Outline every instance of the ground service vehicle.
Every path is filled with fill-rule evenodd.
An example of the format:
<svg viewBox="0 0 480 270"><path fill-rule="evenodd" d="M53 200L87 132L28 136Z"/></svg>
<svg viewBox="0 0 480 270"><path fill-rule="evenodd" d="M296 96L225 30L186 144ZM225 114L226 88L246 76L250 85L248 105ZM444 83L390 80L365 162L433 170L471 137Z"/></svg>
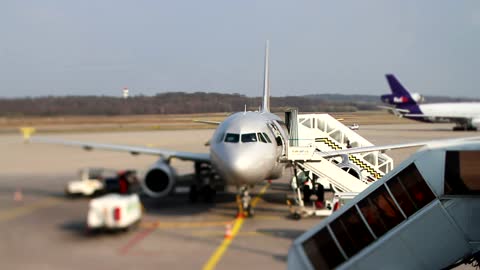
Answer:
<svg viewBox="0 0 480 270"><path fill-rule="evenodd" d="M66 195L74 195L91 196L102 192L104 188L104 179L107 177L111 177L116 175L115 171L107 169L101 168L84 168L79 171L80 180L74 180L69 182L66 187L65 190Z"/></svg>
<svg viewBox="0 0 480 270"><path fill-rule="evenodd" d="M108 194L101 197L93 199L90 202L87 217L87 227L89 231L97 229L118 230L126 230L140 222L142 215L142 206L138 195L136 194L123 195L119 194Z"/></svg>

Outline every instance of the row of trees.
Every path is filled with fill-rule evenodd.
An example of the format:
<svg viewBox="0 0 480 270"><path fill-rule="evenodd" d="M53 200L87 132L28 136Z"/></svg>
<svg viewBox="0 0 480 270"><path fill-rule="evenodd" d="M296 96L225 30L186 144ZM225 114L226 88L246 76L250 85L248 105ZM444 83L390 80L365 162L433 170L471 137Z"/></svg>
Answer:
<svg viewBox="0 0 480 270"><path fill-rule="evenodd" d="M29 98L0 99L0 116L26 116L39 115L44 116L67 115L120 115L143 114L180 114L242 111L246 105L248 110L257 110L261 102L261 97L248 97L244 95L198 92L194 93L174 92L170 92L149 96L136 96L125 99L117 97L103 96L71 96L57 97L53 96ZM271 97L272 111L281 111L290 107L298 107L303 112L331 112L342 111L375 110L380 101L378 97L370 96L323 95L312 95L308 96Z"/></svg>

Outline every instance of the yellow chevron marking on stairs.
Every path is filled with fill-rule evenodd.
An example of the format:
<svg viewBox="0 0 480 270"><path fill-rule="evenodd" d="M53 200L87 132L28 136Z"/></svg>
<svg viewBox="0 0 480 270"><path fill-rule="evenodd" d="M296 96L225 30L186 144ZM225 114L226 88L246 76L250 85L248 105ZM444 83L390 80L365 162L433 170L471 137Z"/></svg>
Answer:
<svg viewBox="0 0 480 270"><path fill-rule="evenodd" d="M365 170L377 179L379 179L383 176L375 170L375 169L368 165L364 162L356 157L352 155L348 155L349 159L350 160L355 164L361 168ZM322 142L326 144L335 150L341 150L342 148L334 142L328 138L319 138L315 139L315 142Z"/></svg>

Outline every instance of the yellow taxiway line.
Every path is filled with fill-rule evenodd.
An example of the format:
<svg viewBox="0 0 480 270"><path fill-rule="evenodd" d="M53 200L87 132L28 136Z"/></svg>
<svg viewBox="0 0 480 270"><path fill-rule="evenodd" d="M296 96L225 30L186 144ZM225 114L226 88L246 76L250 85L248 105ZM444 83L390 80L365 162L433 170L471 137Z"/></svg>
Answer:
<svg viewBox="0 0 480 270"><path fill-rule="evenodd" d="M55 198L47 198L32 203L24 206L18 207L11 209L0 211L0 222L4 222L7 221L26 215L35 211L35 210L50 207L54 205L58 204L62 201Z"/></svg>
<svg viewBox="0 0 480 270"><path fill-rule="evenodd" d="M216 250L206 263L202 268L204 270L213 270L216 266L236 236L239 232L244 222L244 217L240 216L235 219L232 231L232 236L228 238L225 238L221 244ZM266 184L262 189L258 195L256 196L252 202L252 207L255 207L259 201L261 196L265 193L268 188L270 184Z"/></svg>

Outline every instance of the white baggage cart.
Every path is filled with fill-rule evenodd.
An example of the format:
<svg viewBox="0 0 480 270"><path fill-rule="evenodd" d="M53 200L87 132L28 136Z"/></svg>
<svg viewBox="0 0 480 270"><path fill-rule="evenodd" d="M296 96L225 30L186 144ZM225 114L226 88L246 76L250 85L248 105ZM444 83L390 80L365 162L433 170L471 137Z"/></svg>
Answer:
<svg viewBox="0 0 480 270"><path fill-rule="evenodd" d="M138 224L140 222L142 215L142 205L137 194L122 195L120 194L108 194L101 197L93 199L90 202L87 218L87 226L88 230L102 229L113 230L127 230L134 225Z"/></svg>

